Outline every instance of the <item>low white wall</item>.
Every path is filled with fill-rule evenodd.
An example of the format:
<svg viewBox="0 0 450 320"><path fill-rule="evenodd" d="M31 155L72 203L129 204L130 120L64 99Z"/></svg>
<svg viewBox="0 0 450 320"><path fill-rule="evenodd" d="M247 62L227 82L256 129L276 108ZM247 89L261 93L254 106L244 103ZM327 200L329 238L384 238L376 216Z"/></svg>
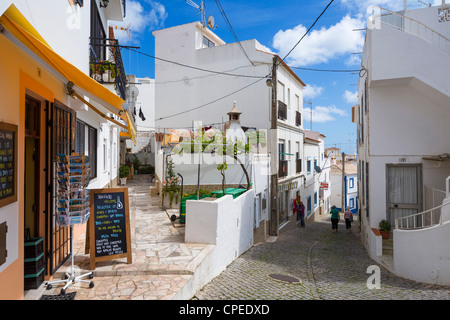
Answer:
<svg viewBox="0 0 450 320"><path fill-rule="evenodd" d="M383 255L382 254L382 239L381 235L377 234L371 229L369 232L370 242L370 257L376 261L379 261L379 256Z"/></svg>
<svg viewBox="0 0 450 320"><path fill-rule="evenodd" d="M420 282L442 285L450 285L450 249L449 245L450 239L450 221L441 225L429 228L414 231L406 230L394 230L394 273L400 276Z"/></svg>
<svg viewBox="0 0 450 320"><path fill-rule="evenodd" d="M186 201L185 243L194 243L213 244L215 247L210 254L209 263L206 274L203 275L205 284L220 273L235 259L250 248L253 244L253 235L254 203L255 193L252 189L235 199L234 200L230 194L213 201L203 200L190 200Z"/></svg>

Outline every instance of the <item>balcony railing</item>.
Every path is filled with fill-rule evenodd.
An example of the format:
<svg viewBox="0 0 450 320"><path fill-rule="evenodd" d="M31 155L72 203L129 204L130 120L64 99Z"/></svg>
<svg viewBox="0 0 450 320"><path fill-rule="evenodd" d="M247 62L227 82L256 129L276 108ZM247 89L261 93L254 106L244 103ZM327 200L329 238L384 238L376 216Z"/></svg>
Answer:
<svg viewBox="0 0 450 320"><path fill-rule="evenodd" d="M120 47L117 39L91 39L90 50L90 76L101 84L114 84L117 92L122 99L126 100L126 76L121 55ZM106 59L104 60L98 56L98 52L105 52Z"/></svg>
<svg viewBox="0 0 450 320"><path fill-rule="evenodd" d="M286 177L288 174L288 161L286 160L280 160L279 163L279 171L278 176L279 178Z"/></svg>
<svg viewBox="0 0 450 320"><path fill-rule="evenodd" d="M278 119L283 120L287 120L287 105L284 103L280 101L278 101Z"/></svg>

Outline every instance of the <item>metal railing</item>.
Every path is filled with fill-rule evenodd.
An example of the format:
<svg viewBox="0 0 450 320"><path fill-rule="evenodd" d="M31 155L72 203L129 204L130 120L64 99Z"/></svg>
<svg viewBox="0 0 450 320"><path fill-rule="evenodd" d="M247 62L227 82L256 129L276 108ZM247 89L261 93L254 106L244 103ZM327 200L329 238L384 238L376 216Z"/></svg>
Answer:
<svg viewBox="0 0 450 320"><path fill-rule="evenodd" d="M408 230L428 228L434 226L442 224L445 221L442 216L440 210L438 214L432 214L435 210L443 208L445 206L450 204L450 202L448 202L431 209L415 214L403 217L397 218L395 220L395 229L401 229Z"/></svg>
<svg viewBox="0 0 450 320"><path fill-rule="evenodd" d="M408 17L403 14L385 9L375 5L373 7L380 10L380 14L375 14L371 17L377 21L416 36L438 47L442 50L448 54L450 54L450 41L448 38L419 21L412 18Z"/></svg>
<svg viewBox="0 0 450 320"><path fill-rule="evenodd" d="M126 85L127 81L122 59L121 54L120 47L117 39L96 39L91 38L90 51L90 76L101 84L115 84L115 88L117 92L122 99L126 100ZM107 51L105 54L106 58L98 57L98 53L103 51L106 47Z"/></svg>
<svg viewBox="0 0 450 320"><path fill-rule="evenodd" d="M442 200L443 204L419 213L403 217L395 218L395 229L403 229L410 230L427 228L438 225L450 220L450 210L446 215L442 215L442 208L450 204L450 201L445 203L445 199L448 199L450 196L450 175L446 179L446 185L445 198ZM438 210L437 214L434 212ZM442 192L444 192L439 190L433 189Z"/></svg>

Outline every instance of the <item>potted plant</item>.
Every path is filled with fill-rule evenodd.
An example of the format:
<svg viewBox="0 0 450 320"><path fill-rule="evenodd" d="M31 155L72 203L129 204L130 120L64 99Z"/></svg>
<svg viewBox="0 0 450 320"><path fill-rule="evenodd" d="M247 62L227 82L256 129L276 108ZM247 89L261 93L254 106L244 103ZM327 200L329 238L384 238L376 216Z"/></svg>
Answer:
<svg viewBox="0 0 450 320"><path fill-rule="evenodd" d="M122 166L119 169L120 184L122 185L126 185L127 178L129 174L130 170L130 168L126 165Z"/></svg>
<svg viewBox="0 0 450 320"><path fill-rule="evenodd" d="M104 72L103 77L103 81L106 82L114 82L114 81L118 74L118 70L115 64L109 61L106 60L102 62Z"/></svg>
<svg viewBox="0 0 450 320"><path fill-rule="evenodd" d="M95 80L100 81L102 80L102 76L105 71L105 68L101 60L97 60L95 61L90 63L90 67L91 75Z"/></svg>
<svg viewBox="0 0 450 320"><path fill-rule="evenodd" d="M181 189L180 182L173 169L173 161L171 160L167 162L167 171L166 178L163 182L162 189L162 201L163 205L167 208L171 208L176 207L179 201L179 197Z"/></svg>
<svg viewBox="0 0 450 320"><path fill-rule="evenodd" d="M384 219L380 221L379 225L379 229L381 236L382 234L382 239L388 239L391 229L391 224L386 220Z"/></svg>

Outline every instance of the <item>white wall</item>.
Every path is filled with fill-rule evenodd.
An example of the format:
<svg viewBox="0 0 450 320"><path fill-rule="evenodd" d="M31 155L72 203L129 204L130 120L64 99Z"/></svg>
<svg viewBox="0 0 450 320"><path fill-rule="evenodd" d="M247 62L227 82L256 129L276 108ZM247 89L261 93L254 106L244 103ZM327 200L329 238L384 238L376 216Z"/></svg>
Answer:
<svg viewBox="0 0 450 320"><path fill-rule="evenodd" d="M253 245L253 203L255 195L254 190L249 190L234 200L230 194L213 201L201 200L188 200L186 204L186 219L185 242L192 243L213 244L215 247L212 254L213 256L209 273L203 277L211 279L216 276L221 272L235 259L247 250Z"/></svg>
<svg viewBox="0 0 450 320"><path fill-rule="evenodd" d="M241 42L251 58L258 63L254 66L250 64L237 43L228 44L202 49L196 49L196 38L202 35L197 23L192 23L153 32L155 39L155 55L186 64L210 70L225 71L236 74L263 76L269 74L273 56L256 50L256 40L251 40ZM194 108L210 102L235 91L257 80L258 79L213 74L160 61L155 62L155 78L158 84L156 88L156 118L166 117L182 111ZM228 120L227 112L231 110L235 100L238 110L242 112L241 119L241 125L269 129L270 125L269 117L271 109L271 89L267 87L265 81L262 80L256 84L229 97L207 106L181 115L156 121L156 128L182 128L191 127L194 120L200 120L206 125L213 123L220 123ZM167 84L162 84L169 81L173 81ZM259 116L255 117L255 111Z"/></svg>
<svg viewBox="0 0 450 320"><path fill-rule="evenodd" d="M450 233L450 223L448 222L442 225L416 231L394 230L394 270L397 275L420 282L442 285L450 285L450 252L448 246L448 236Z"/></svg>

